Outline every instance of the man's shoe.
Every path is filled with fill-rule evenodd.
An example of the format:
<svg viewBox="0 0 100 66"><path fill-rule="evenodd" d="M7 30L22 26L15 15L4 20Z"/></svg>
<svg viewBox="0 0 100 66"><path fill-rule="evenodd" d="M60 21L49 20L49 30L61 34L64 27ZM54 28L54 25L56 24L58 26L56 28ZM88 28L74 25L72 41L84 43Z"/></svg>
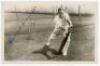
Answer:
<svg viewBox="0 0 100 66"><path fill-rule="evenodd" d="M47 54L47 52L52 50L54 53L53 49L50 49L50 47L46 45L44 47L33 52L31 53L41 54L45 55L48 59L52 59L52 57Z"/></svg>
<svg viewBox="0 0 100 66"><path fill-rule="evenodd" d="M45 53L49 50L49 46L45 45L44 47L33 52L31 53L38 53L47 54Z"/></svg>

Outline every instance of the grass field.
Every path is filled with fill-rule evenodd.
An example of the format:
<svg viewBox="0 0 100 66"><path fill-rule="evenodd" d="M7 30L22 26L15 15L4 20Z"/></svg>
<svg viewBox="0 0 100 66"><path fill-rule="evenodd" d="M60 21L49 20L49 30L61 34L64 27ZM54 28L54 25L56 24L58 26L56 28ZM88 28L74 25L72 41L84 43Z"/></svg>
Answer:
<svg viewBox="0 0 100 66"><path fill-rule="evenodd" d="M49 15L37 15L31 14L31 16L29 20L25 20L28 15L26 14L17 14L18 17L16 17L16 14L10 14L12 13L7 14L5 13L5 44L5 60L20 60L29 61L46 60L50 61L43 55L39 54L33 54L32 52L44 46L47 41L48 38L50 34L53 30L54 27L53 16ZM55 58L54 58L50 60L57 61L94 61L95 59L95 42L94 44L95 38L95 20L97 19L93 18L96 16L87 17L89 16L81 16L80 20L78 16L71 16L71 20L72 20L74 26L71 38L71 43L69 48L68 55L67 57L59 56L58 56ZM19 33L16 34L15 41L14 40L13 44L9 44L8 41L11 37L11 36L15 34L19 26L23 21L25 24L22 28ZM57 38L59 39L54 40L51 45L52 48L56 48L56 50L58 50L62 38ZM28 29L29 25L31 29L31 31L29 34ZM27 40L27 39L29 35L32 35L29 37L33 40Z"/></svg>

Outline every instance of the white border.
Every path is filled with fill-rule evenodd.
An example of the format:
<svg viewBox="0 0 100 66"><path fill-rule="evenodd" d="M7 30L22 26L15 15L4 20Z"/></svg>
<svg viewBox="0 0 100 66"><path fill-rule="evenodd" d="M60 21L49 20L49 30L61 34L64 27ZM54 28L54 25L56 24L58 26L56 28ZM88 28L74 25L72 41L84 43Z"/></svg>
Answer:
<svg viewBox="0 0 100 66"><path fill-rule="evenodd" d="M43 62L36 61L34 62L34 61L17 61L16 63L15 61L11 61L11 62L8 61L8 62L6 62L9 65L10 63L14 63L17 64L20 63L20 64L25 64L25 63L32 64L34 63L34 64L40 64L41 65L41 64L44 64L44 63L47 64L47 63L49 64L52 63L52 64L57 64L60 65L60 64L62 65L65 64L66 65L67 64L67 65L76 65L76 64L79 64L80 65L80 64L85 64L86 65L86 64L90 64L90 65L96 65L98 61L97 61L97 59L96 59L96 62L95 63L94 62L71 62L70 61L65 63L65 62L61 62L59 63L59 61L56 62L50 62L50 61L45 62L44 60ZM3 50L2 50L3 48L2 48L2 44L3 44L3 38L5 37L3 36L4 33L3 33L5 31L3 29L4 28L4 25L3 22L4 22L1 16L2 15L1 13L3 13L1 12L2 9L1 9L1 6L0 6L0 41L1 43L0 43L0 57L2 60L0 60L1 63L5 63L3 59L4 59L4 56L3 59L1 57L2 57ZM94 47L97 48L97 46L99 46L99 40L100 40L100 38L98 36L100 36L100 35L97 34L100 34L100 30L98 31L98 27L99 27L99 29L100 29L100 23L98 22L97 25L99 24L99 26L96 26L96 29L95 30L97 31L95 33L96 33L96 37L97 39L96 39L96 43L97 45ZM2 1L59 1L59 0L2 0ZM85 0L62 0L62 1L85 1ZM96 0L87 0L87 1L96 1ZM99 8L100 5L100 1L98 1L99 2L99 5L98 8ZM100 58L99 55L98 55L98 57L96 56L96 58L98 58L99 57ZM97 52L97 49L95 51ZM0 5L2 4L0 3ZM99 52L98 54L100 54ZM100 15L100 12L99 15ZM99 48L98 49L99 50ZM100 11L100 10L99 10ZM99 20L98 20L99 21ZM2 22L1 22L2 21ZM2 38L1 37L2 37ZM97 37L98 37L98 38ZM3 62L2 62L3 61Z"/></svg>
<svg viewBox="0 0 100 66"><path fill-rule="evenodd" d="M84 0L1 0L4 1L86 1ZM85 0L88 1L98 1L96 0Z"/></svg>

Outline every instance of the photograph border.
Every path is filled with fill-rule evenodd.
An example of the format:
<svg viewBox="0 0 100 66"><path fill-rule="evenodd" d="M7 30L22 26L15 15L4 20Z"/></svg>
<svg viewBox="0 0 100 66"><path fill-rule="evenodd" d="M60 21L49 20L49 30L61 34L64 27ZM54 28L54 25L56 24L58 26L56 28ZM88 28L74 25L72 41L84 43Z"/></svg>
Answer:
<svg viewBox="0 0 100 66"><path fill-rule="evenodd" d="M1 38L2 36L1 41L1 49L0 47L1 51L1 55L0 53L1 57L1 62L4 64L9 64L13 63L18 64L18 63L23 64L27 63L28 64L46 64L44 63L49 64L97 64L98 63L98 59L97 61L98 58L98 54L97 56L98 52L98 47L97 49L98 45L98 37L97 39L98 35L98 19L100 18L97 18L97 22L95 24L95 61L5 61L4 58L4 18L3 14L4 16L2 5L3 2L8 1L8 0L3 1L5 0L1 1ZM29 0L32 1L52 1L54 0ZM72 0L61 0L64 1L74 1ZM76 1L85 1L83 0L73 0ZM97 2L97 6L98 4L98 3L97 0L92 0L96 2ZM30 1L28 0L20 0L21 1ZM91 0L87 0L87 3L89 1L90 3ZM60 0L56 0L54 1L59 1ZM18 1L18 0L14 0L14 1ZM10 0L10 1L11 1L12 0ZM99 6L98 7L99 9Z"/></svg>

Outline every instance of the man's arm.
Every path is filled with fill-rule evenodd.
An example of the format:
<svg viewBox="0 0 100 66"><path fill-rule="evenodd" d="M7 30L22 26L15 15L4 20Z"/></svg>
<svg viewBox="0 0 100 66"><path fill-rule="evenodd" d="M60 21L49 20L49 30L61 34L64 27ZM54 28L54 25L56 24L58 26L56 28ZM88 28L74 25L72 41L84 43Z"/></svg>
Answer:
<svg viewBox="0 0 100 66"><path fill-rule="evenodd" d="M67 22L68 22L70 27L69 27L68 31L71 32L72 32L73 25L71 20L70 19L69 17L67 20Z"/></svg>
<svg viewBox="0 0 100 66"><path fill-rule="evenodd" d="M73 27L73 25L69 15L67 14L66 13L65 18L66 22L68 23L70 27Z"/></svg>
<svg viewBox="0 0 100 66"><path fill-rule="evenodd" d="M67 20L67 21L71 28L72 26L73 28L72 22L69 17Z"/></svg>

